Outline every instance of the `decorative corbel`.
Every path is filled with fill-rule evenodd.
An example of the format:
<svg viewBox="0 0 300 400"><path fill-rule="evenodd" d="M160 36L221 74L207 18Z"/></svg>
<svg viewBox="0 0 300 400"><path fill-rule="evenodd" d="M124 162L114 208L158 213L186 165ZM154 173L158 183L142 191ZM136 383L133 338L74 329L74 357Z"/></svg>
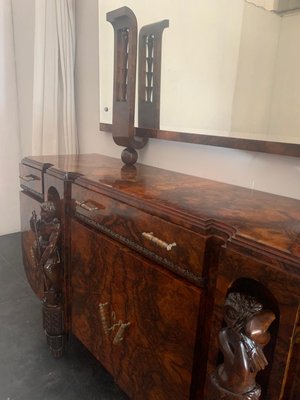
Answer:
<svg viewBox="0 0 300 400"><path fill-rule="evenodd" d="M137 22L136 17L132 10L127 7L123 7L107 13L107 20L112 24L114 31L114 75L113 98L113 117L112 132L114 142L118 145L126 147L122 154L122 159L125 164L134 164L137 159L137 153L135 149L141 149L146 143L148 138L135 137L134 120L135 106L136 70L137 48Z"/></svg>

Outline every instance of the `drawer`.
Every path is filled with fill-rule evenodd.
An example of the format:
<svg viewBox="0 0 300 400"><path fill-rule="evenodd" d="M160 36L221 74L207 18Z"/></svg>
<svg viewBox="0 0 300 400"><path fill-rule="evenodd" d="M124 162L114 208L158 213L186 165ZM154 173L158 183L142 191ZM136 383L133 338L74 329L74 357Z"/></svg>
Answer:
<svg viewBox="0 0 300 400"><path fill-rule="evenodd" d="M20 176L19 174L21 188L32 193L33 194L41 198L43 198L43 175L42 171L32 167L22 164L21 163L19 168Z"/></svg>
<svg viewBox="0 0 300 400"><path fill-rule="evenodd" d="M152 215L132 206L74 184L72 187L72 195L74 211L74 216L84 222L150 259L168 268L168 269L194 283L200 287L204 285L204 259L206 244L206 237L202 236L183 227L169 222L159 217Z"/></svg>

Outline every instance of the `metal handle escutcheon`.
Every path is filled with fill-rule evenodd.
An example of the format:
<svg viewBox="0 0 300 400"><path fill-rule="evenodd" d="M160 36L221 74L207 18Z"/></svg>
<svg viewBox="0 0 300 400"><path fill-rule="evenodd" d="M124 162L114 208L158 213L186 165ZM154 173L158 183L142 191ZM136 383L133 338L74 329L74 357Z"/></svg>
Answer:
<svg viewBox="0 0 300 400"><path fill-rule="evenodd" d="M126 322L124 323L121 319L117 322L116 322L111 325L113 319L113 323L116 319L116 316L113 310L110 316L109 313L109 303L105 302L107 303L100 303L99 306L100 314L100 318L102 326L103 331L106 336L108 335L116 329L117 329L117 332L114 337L113 341L113 345L117 345L121 343L124 339L125 332L126 330L131 324L130 322Z"/></svg>
<svg viewBox="0 0 300 400"><path fill-rule="evenodd" d="M39 179L35 176L31 174L29 175L23 176L19 176L19 178L27 182L38 180Z"/></svg>
<svg viewBox="0 0 300 400"><path fill-rule="evenodd" d="M171 251L174 246L175 248L176 244L175 242L169 244L158 238L153 235L153 232L148 232L150 233L144 232L141 234L148 240L149 240L154 243L158 246L167 250L167 251Z"/></svg>
<svg viewBox="0 0 300 400"><path fill-rule="evenodd" d="M95 206L93 207L91 207L86 204L89 201L81 201L81 202L77 200L75 202L76 206L80 207L90 212L96 211L100 209L99 208Z"/></svg>
<svg viewBox="0 0 300 400"><path fill-rule="evenodd" d="M110 324L108 314L108 304L107 302L105 303L100 303L99 305L100 317L103 330L105 335L108 335L110 331Z"/></svg>
<svg viewBox="0 0 300 400"><path fill-rule="evenodd" d="M120 323L119 328L118 330L115 337L114 336L113 344L116 345L120 344L124 339L125 330L129 327L131 323L130 322L124 323L121 320Z"/></svg>

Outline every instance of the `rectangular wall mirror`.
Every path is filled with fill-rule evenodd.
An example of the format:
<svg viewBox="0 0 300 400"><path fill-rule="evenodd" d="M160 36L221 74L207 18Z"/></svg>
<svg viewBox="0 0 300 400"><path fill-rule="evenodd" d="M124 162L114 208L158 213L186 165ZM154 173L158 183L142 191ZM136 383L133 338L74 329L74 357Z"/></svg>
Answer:
<svg viewBox="0 0 300 400"><path fill-rule="evenodd" d="M131 8L136 15L139 29L144 25L165 19L170 20L170 27L164 32L162 47L161 100L160 129L166 131L191 133L191 141L198 142L193 136L205 135L293 144L300 144L300 0L191 0L187 3L180 0L154 0L145 3L138 0L99 0L100 86L100 122L106 124L112 124L113 64L113 29L106 19L107 12L125 5Z"/></svg>

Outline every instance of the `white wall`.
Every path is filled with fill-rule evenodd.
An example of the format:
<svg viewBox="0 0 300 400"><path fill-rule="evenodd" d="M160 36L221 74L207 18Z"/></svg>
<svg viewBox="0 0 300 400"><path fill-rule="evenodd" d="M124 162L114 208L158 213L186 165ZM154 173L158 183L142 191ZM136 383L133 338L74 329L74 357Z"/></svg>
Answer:
<svg viewBox="0 0 300 400"><path fill-rule="evenodd" d="M299 143L300 135L300 80L300 53L299 49L300 37L300 14L292 14L280 19L282 19L280 38L278 46L278 54L276 66L272 107L271 109L270 130L273 136L280 137L289 135L288 138L290 142L295 142ZM286 63L285 60L292 60Z"/></svg>
<svg viewBox="0 0 300 400"><path fill-rule="evenodd" d="M273 94L273 90L275 75L275 69L277 58L277 52L282 18L273 13L247 3L245 3L243 18L239 56L234 98L232 110L232 136L243 137L247 137L266 140L272 140L268 136L270 117L270 111Z"/></svg>
<svg viewBox="0 0 300 400"><path fill-rule="evenodd" d="M77 123L79 138L79 145L81 153L101 153L118 157L120 153L120 149L112 143L111 135L107 134L100 134L99 129L99 79L98 75L99 65L98 38L98 7L97 0L76 0L76 55L75 78L75 87L76 107Z"/></svg>
<svg viewBox="0 0 300 400"><path fill-rule="evenodd" d="M34 40L34 20L35 0L12 0L13 12L14 34L16 59L17 81L18 89L21 144L22 156L29 155L31 152L32 115L33 87L33 62Z"/></svg>
<svg viewBox="0 0 300 400"><path fill-rule="evenodd" d="M100 113L102 122L112 122L111 106L112 102L114 37L112 25L106 21L106 13L125 4L134 11L138 22L138 29L145 25L168 18L171 25L163 32L163 41L161 104L160 121L161 129L172 130L198 131L200 127L206 131L226 134L230 131L232 106L239 54L239 49L244 7L244 2L240 0L229 0L208 1L190 0L188 8L185 2L170 0L152 0L150 8L145 8L145 3L138 0L101 0L99 16L100 44L100 55L106 55L100 62L100 81L102 106ZM102 112L105 106L109 108L109 112Z"/></svg>
<svg viewBox="0 0 300 400"><path fill-rule="evenodd" d="M300 199L300 158L276 156L260 153L242 151L206 146L153 140L140 152L139 161L146 164L170 169L229 183L288 196ZM114 144L110 134L99 132L98 65L98 10L97 6L98 0L76 0L77 22L77 57L76 80L77 112L81 151L82 153L96 152L118 157L123 149Z"/></svg>
<svg viewBox="0 0 300 400"><path fill-rule="evenodd" d="M0 208L1 212L0 229L0 235L5 233L14 231L18 225L19 220L18 191L18 163L20 155L18 109L16 76L13 31L11 3L2 1L0 3L0 144Z"/></svg>
<svg viewBox="0 0 300 400"><path fill-rule="evenodd" d="M0 190L0 208L1 214L0 235L16 232L20 230L19 189L18 164L22 156L29 153L31 148L32 95L33 63L33 42L34 20L34 0L12 0L12 8L13 36L9 42L6 38L6 44L8 51L7 58L11 57L11 65L9 70L4 71L5 76L4 89L1 85L1 93L5 102L2 106L2 111L5 110L1 120L1 135L0 161L1 167ZM6 27L12 23L7 16L6 21L1 21ZM10 7L9 1L5 6ZM19 138L21 142L21 146L19 146ZM17 81L15 87L15 76ZM0 29L4 29L2 25Z"/></svg>

